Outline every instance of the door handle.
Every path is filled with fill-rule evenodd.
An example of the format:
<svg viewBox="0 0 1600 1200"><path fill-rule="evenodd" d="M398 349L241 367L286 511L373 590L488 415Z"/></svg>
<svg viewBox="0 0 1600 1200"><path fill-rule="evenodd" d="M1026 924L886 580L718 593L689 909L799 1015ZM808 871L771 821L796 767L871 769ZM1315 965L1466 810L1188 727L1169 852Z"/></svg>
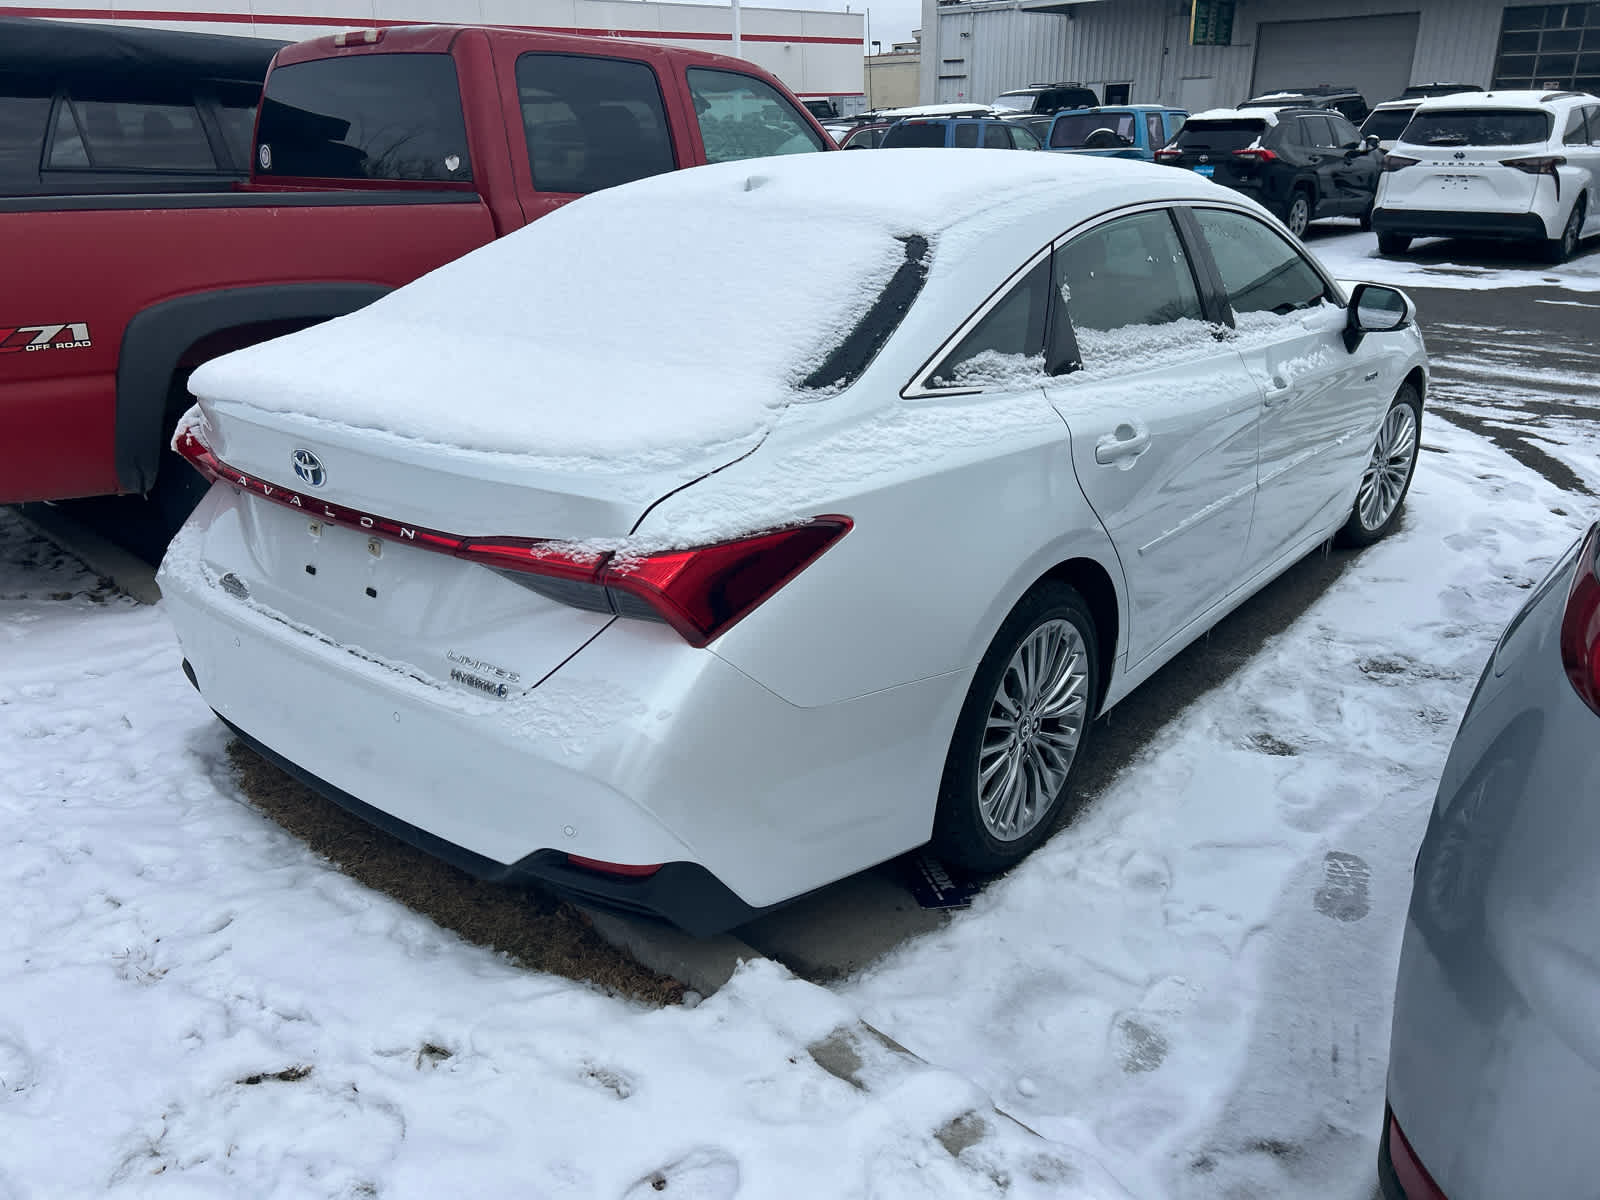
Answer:
<svg viewBox="0 0 1600 1200"><path fill-rule="evenodd" d="M1150 447L1151 435L1147 429L1135 427L1127 422L1117 426L1114 432L1099 439L1095 448L1095 461L1103 466L1118 463L1131 465L1131 461Z"/></svg>
<svg viewBox="0 0 1600 1200"><path fill-rule="evenodd" d="M1292 389L1288 382L1279 376L1274 376L1264 390L1264 407L1271 408L1278 406L1288 400Z"/></svg>

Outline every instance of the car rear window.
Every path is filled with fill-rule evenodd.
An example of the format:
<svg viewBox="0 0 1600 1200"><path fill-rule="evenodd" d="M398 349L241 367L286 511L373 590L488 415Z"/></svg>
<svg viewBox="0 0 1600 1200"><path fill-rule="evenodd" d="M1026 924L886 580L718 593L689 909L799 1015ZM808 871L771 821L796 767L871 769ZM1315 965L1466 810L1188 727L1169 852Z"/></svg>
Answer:
<svg viewBox="0 0 1600 1200"><path fill-rule="evenodd" d="M945 142L945 126L940 123L916 122L904 122L893 127L885 134L882 144L882 148L907 147L942 147Z"/></svg>
<svg viewBox="0 0 1600 1200"><path fill-rule="evenodd" d="M1038 96L1036 92L1004 93L995 99L992 105L994 109L1010 112L1028 113L1033 111Z"/></svg>
<svg viewBox="0 0 1600 1200"><path fill-rule="evenodd" d="M1405 131L1405 140L1408 144L1427 146L1506 146L1542 143L1549 138L1552 127L1550 113L1513 109L1499 110L1454 110L1418 111Z"/></svg>
<svg viewBox="0 0 1600 1200"><path fill-rule="evenodd" d="M1247 148L1260 138L1268 126L1265 120L1244 119L1197 120L1191 117L1172 144L1183 150L1206 151L1230 151Z"/></svg>
<svg viewBox="0 0 1600 1200"><path fill-rule="evenodd" d="M1396 140L1412 118L1413 109L1402 110L1382 110L1371 113L1362 126L1362 134L1369 136L1376 136L1383 140Z"/></svg>
<svg viewBox="0 0 1600 1200"><path fill-rule="evenodd" d="M259 121L257 167L262 174L310 178L411 180L445 182L468 181L472 178L455 65L447 53L362 55L300 63L276 69L269 75Z"/></svg>
<svg viewBox="0 0 1600 1200"><path fill-rule="evenodd" d="M1081 148L1093 132L1105 129L1111 130L1126 144L1132 144L1136 139L1134 113L1075 113L1058 117L1050 133L1050 144L1051 148Z"/></svg>

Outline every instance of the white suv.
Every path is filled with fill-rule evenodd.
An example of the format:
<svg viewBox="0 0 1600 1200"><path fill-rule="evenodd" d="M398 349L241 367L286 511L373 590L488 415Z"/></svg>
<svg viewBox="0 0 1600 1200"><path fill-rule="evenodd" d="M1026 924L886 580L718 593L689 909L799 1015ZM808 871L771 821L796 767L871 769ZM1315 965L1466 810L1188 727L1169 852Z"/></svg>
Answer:
<svg viewBox="0 0 1600 1200"><path fill-rule="evenodd" d="M1499 91L1453 95L1423 101L1385 160L1372 216L1382 255L1404 254L1414 237L1478 237L1537 241L1547 260L1561 263L1574 253L1583 237L1600 233L1600 97L1575 92Z"/></svg>

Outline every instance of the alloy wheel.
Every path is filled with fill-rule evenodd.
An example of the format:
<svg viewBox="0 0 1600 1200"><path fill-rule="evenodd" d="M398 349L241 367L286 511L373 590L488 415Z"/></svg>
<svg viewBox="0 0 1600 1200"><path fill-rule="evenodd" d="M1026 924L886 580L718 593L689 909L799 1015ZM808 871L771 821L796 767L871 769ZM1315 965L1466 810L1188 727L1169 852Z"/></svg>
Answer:
<svg viewBox="0 0 1600 1200"><path fill-rule="evenodd" d="M1298 238L1303 236L1309 223L1310 206L1304 192L1297 192L1291 201L1287 216L1286 224L1290 232Z"/></svg>
<svg viewBox="0 0 1600 1200"><path fill-rule="evenodd" d="M1389 411L1379 432L1369 464L1363 474L1357 498L1357 511L1362 527L1369 532L1380 529L1393 515L1403 496L1413 468L1417 441L1417 425L1414 412L1409 404L1396 404Z"/></svg>
<svg viewBox="0 0 1600 1200"><path fill-rule="evenodd" d="M1088 651L1079 629L1067 620L1053 618L1032 630L1013 654L1001 676L991 703L978 758L978 809L985 831L999 842L1012 842L1032 832L1047 813L1064 785L1083 736L1089 705Z"/></svg>

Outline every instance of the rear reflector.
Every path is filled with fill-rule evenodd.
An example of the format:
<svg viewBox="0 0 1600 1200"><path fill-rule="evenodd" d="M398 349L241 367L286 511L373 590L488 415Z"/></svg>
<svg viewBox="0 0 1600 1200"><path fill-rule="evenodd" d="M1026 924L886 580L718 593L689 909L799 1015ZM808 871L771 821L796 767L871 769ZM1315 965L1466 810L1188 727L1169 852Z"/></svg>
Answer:
<svg viewBox="0 0 1600 1200"><path fill-rule="evenodd" d="M1447 1200L1445 1194L1435 1182L1418 1157L1405 1137L1391 1111L1387 1113L1386 1131L1390 1158L1397 1178L1407 1200Z"/></svg>
<svg viewBox="0 0 1600 1200"><path fill-rule="evenodd" d="M585 869L612 875L634 878L647 877L659 872L663 864L635 865L616 864L575 855L569 853L566 857L569 864Z"/></svg>
<svg viewBox="0 0 1600 1200"><path fill-rule="evenodd" d="M1575 575L1569 595L1560 633L1560 648L1565 671L1578 694L1591 709L1600 715L1600 560L1600 523L1592 527L1579 552Z"/></svg>
<svg viewBox="0 0 1600 1200"><path fill-rule="evenodd" d="M598 551L553 539L460 536L354 510L271 483L230 467L218 459L191 427L178 434L173 447L207 478L234 486L313 518L470 561L506 573L547 598L576 608L667 623L693 646L704 647L776 593L854 526L848 516L828 515L755 535L707 545L649 553Z"/></svg>

